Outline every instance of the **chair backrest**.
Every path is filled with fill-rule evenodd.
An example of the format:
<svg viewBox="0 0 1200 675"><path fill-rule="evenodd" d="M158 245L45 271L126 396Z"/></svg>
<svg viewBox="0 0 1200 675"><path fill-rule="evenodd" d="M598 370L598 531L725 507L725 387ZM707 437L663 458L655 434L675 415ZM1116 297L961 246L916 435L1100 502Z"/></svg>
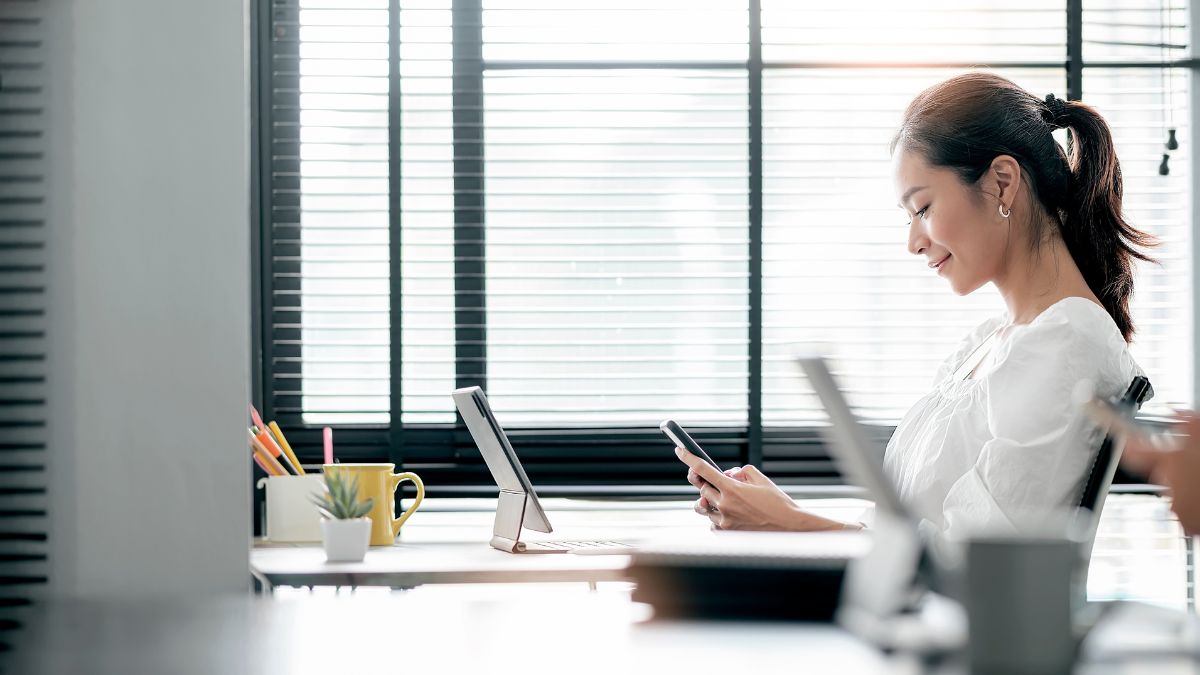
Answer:
<svg viewBox="0 0 1200 675"><path fill-rule="evenodd" d="M1078 506L1091 512L1091 519L1094 525L1098 520L1118 466L1122 448L1114 436L1106 434L1095 456L1082 491ZM1124 394L1114 401L1119 407L1137 409L1147 400L1153 396L1153 390L1147 378L1143 376L1135 376Z"/></svg>
<svg viewBox="0 0 1200 675"><path fill-rule="evenodd" d="M1085 537L1077 578L1078 582L1073 591L1080 606L1087 600L1087 580L1089 575L1091 556L1104 503L1118 468L1123 446L1113 435L1106 435L1095 456L1080 497L1077 523ZM1153 396L1153 389L1145 376L1135 376L1124 394L1113 401L1119 406L1136 410Z"/></svg>

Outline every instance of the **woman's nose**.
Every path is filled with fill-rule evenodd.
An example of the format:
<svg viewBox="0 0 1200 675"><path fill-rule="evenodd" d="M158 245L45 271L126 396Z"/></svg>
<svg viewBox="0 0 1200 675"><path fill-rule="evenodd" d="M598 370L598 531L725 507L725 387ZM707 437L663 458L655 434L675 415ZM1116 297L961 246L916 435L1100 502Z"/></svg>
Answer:
<svg viewBox="0 0 1200 675"><path fill-rule="evenodd" d="M916 255L922 255L929 245L929 240L920 224L914 219L910 226L908 249L911 254Z"/></svg>

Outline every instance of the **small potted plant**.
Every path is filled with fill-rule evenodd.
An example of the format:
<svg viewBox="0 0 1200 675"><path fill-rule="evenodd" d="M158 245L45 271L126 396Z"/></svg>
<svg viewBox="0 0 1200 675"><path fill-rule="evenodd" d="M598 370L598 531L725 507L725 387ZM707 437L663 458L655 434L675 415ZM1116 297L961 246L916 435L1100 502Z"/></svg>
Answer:
<svg viewBox="0 0 1200 675"><path fill-rule="evenodd" d="M323 493L312 495L312 500L323 517L321 522L322 538L328 562L357 562L363 560L369 544L372 520L365 515L370 512L374 501L370 498L360 501L358 497L359 487L357 477L351 480L339 473L324 473Z"/></svg>

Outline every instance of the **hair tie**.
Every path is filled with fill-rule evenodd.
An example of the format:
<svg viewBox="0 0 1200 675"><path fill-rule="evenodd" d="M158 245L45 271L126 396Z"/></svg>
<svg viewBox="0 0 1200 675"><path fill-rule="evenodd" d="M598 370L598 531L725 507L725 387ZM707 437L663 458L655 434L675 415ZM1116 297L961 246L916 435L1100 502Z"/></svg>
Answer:
<svg viewBox="0 0 1200 675"><path fill-rule="evenodd" d="M1048 94L1045 99L1045 110L1043 113L1043 119L1054 129L1066 128L1070 125L1068 105L1066 101L1057 98L1052 94Z"/></svg>

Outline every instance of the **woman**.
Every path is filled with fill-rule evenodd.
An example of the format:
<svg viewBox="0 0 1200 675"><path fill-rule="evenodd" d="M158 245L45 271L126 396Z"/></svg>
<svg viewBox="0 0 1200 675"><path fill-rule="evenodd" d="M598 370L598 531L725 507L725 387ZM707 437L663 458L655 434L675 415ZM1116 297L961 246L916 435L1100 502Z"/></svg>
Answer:
<svg viewBox="0 0 1200 675"><path fill-rule="evenodd" d="M908 412L890 440L884 460L902 495L924 519L922 527L954 539L980 529L1016 529L1021 516L1069 505L1077 499L1098 437L1072 400L1071 391L1082 378L1092 380L1099 395L1118 395L1139 371L1126 348L1134 330L1129 310L1133 259L1149 260L1138 248L1154 244L1152 238L1128 225L1121 213L1122 179L1108 125L1092 107L1047 96L1044 101L994 74L974 73L954 77L920 93L910 104L892 146L894 189L910 219L908 248L960 294L969 294L991 281L1001 293L1008 311L973 330L935 373L934 388ZM862 527L808 514L752 465L721 474L677 448L677 454L690 468L687 479L702 492L695 508L720 529L824 530ZM1068 156L1050 133L1063 127L1070 130L1072 148Z"/></svg>

